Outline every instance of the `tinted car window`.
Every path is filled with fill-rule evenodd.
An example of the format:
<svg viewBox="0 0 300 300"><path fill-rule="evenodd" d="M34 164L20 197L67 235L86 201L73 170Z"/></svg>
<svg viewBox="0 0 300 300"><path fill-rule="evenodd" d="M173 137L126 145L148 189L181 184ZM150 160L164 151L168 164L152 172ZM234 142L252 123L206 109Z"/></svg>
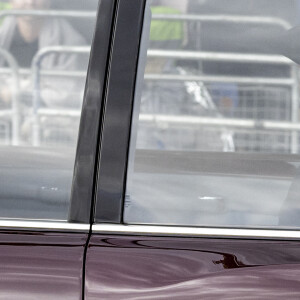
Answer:
<svg viewBox="0 0 300 300"><path fill-rule="evenodd" d="M273 227L300 227L299 176L300 157L299 152L299 82L298 77L300 57L299 31L300 1L252 0L226 0L226 7L223 0L183 1L150 1L152 16L150 30L144 25L144 42L142 42L134 108L124 219L126 223L214 226Z"/></svg>
<svg viewBox="0 0 300 300"><path fill-rule="evenodd" d="M91 42L96 16L97 1L87 1L86 10L79 10L75 1L36 0L32 1L20 0L0 1L0 112L0 217L7 218L54 219L67 220L78 131Z"/></svg>

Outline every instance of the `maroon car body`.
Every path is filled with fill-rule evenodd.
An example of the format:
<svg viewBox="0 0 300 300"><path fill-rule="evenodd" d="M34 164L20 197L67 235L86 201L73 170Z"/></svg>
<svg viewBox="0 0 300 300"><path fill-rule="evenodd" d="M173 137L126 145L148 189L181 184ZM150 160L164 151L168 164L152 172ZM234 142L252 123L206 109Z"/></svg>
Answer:
<svg viewBox="0 0 300 300"><path fill-rule="evenodd" d="M289 299L298 299L300 291L299 278L300 269L299 250L299 243L295 241L276 241L191 238L152 237L134 236L130 237L97 235L91 239L87 257L86 276L87 283L86 290L86 299L200 299L281 299L285 297Z"/></svg>
<svg viewBox="0 0 300 300"><path fill-rule="evenodd" d="M126 193L126 184L129 159L131 129L134 123L133 108L134 94L140 92L136 86L140 74L138 68L139 58L146 54L141 50L142 30L147 27L147 0L101 0L98 13L87 78L74 171L70 153L37 148L32 154L9 147L0 150L0 214L2 218L0 222L0 299L84 299L88 300L105 299L258 299L300 299L300 233L298 227L242 227L190 226L179 224L128 224L124 217L124 210L131 199ZM256 162L261 168L258 176L285 180L296 177L297 169L293 164L298 164L300 157L295 155L292 160L275 166L271 161L266 169L264 163ZM253 166L251 160L241 158L238 167L245 171L234 173L236 177L247 177L247 170ZM219 166L205 166L207 172L216 173ZM145 164L148 171L155 168L149 159ZM228 163L225 171L231 172L232 165ZM217 154L213 153L210 161L216 161ZM232 192L236 187L229 187ZM70 197L70 208L67 202ZM64 216L68 208L68 216ZM24 211L27 215L24 221ZM163 159L167 161L167 154Z"/></svg>
<svg viewBox="0 0 300 300"><path fill-rule="evenodd" d="M80 233L76 234L53 232L46 232L35 230L23 230L1 230L0 235L1 243L0 247L1 257L0 297L4 299L53 299L57 298L70 299L81 299L83 267L83 252L85 243L88 235Z"/></svg>

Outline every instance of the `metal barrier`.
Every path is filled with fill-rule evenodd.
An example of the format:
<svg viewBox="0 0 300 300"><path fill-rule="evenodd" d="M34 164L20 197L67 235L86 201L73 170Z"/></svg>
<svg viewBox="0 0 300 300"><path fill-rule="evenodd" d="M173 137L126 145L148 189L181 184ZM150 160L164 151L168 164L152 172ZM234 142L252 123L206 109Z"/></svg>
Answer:
<svg viewBox="0 0 300 300"><path fill-rule="evenodd" d="M17 146L20 142L20 116L19 105L20 83L20 75L26 74L30 75L28 71L24 71L19 73L19 69L18 65L15 60L10 53L0 48L0 56L4 57L8 63L10 70L1 69L0 73L5 74L12 73L13 77L12 109L13 110L4 110L0 111L0 115L2 118L6 118L10 117L12 125L12 144ZM60 18L92 19L96 18L96 12L72 11L50 10L4 10L0 12L0 18L11 17L28 16L37 17ZM81 77L86 75L86 73L80 72L76 72L60 71L59 76L70 77ZM46 74L52 76L58 76L58 74L58 72L51 72L51 71ZM41 55L48 55L42 50L38 53ZM80 52L79 47L74 47L76 53ZM39 92L36 93L36 89L34 93L34 98L38 96ZM63 51L57 47L57 49L51 49L54 51ZM66 52L70 52L70 49L66 49ZM34 82L39 81L35 77ZM44 74L46 72L41 72Z"/></svg>
<svg viewBox="0 0 300 300"><path fill-rule="evenodd" d="M144 124L155 124L156 128L168 129L168 131L175 129L187 129L191 132L196 129L198 132L200 128L206 128L202 130L208 130L210 134L218 132L222 132L222 129L226 128L228 132L235 133L234 140L235 147L239 149L248 148L259 150L263 150L266 148L270 149L270 145L262 145L258 148L254 140L254 145L250 146L251 141L246 142L239 137L247 134L249 131L258 133L259 132L261 136L271 135L277 138L287 133L288 134L291 130L300 132L300 124L295 124L291 122L282 122L268 121L252 120L228 118L215 118L205 117L183 116L157 115L144 114L140 114L140 121ZM288 145L284 142L281 146L281 150L290 151ZM274 145L278 147L279 142L272 138Z"/></svg>
<svg viewBox="0 0 300 300"><path fill-rule="evenodd" d="M266 87L271 86L277 89L279 87L287 87L291 89L291 98L286 100L291 103L290 114L290 124L298 124L299 93L298 86L298 67L289 59L285 57L277 55L244 54L240 53L220 53L204 51L173 51L154 49L148 50L148 57L161 57L170 59L189 60L194 60L224 62L233 62L257 64L284 65L290 67L290 76L283 78L261 77L231 76L213 76L200 73L200 75L188 74L190 75L172 74L145 74L145 79L149 81L190 81L210 83L233 83L239 85L239 87L249 85L264 86ZM178 15L161 14L151 16L155 20L167 20L187 22L196 22L196 24L209 23L225 23L276 26L287 30L292 27L290 23L282 19L274 17L231 15L200 15L182 14ZM290 126L291 136L290 142L292 153L298 153L299 137L299 132L294 130L294 126ZM201 34L201 29L198 25L199 35Z"/></svg>
<svg viewBox="0 0 300 300"><path fill-rule="evenodd" d="M155 20L167 20L180 21L185 22L189 24L191 23L195 23L197 32L196 40L195 41L198 48L196 49L201 50L201 44L200 39L202 27L201 28L202 23L220 23L224 24L228 23L235 24L262 25L267 26L275 26L280 27L286 30L291 29L291 24L285 20L277 17L263 16L236 15L229 15L225 14L219 15L207 15L185 14L170 15L168 14L156 14L151 17Z"/></svg>
<svg viewBox="0 0 300 300"><path fill-rule="evenodd" d="M179 125L212 125L215 127L242 128L240 129L251 129L262 130L260 129L269 130L276 130L289 131L291 130L300 131L300 123L296 124L291 122L281 122L271 121L255 120L251 120L232 118L216 118L206 117L184 116L185 115L177 116L168 115L152 114L140 114L139 120L148 123L163 123Z"/></svg>
<svg viewBox="0 0 300 300"><path fill-rule="evenodd" d="M253 54L231 53L212 52L196 51L182 51L172 50L174 51L166 50L162 50L152 49L148 51L148 57L160 57L176 59L195 60L202 59L200 60L212 61L235 62L251 63L260 64L258 63L270 64L274 64L293 65L294 63L289 59L280 55L275 55Z"/></svg>
<svg viewBox="0 0 300 300"><path fill-rule="evenodd" d="M10 68L10 72L12 75L13 80L11 100L11 109L1 111L1 115L5 118L7 118L11 119L12 133L12 144L14 145L18 145L19 143L20 115L19 117L19 106L20 84L20 79L19 75L18 70L19 69L18 64L12 55L7 51L3 49L0 49L0 56L2 56L5 60ZM5 128L9 128L8 124ZM6 136L7 138L7 133Z"/></svg>
<svg viewBox="0 0 300 300"><path fill-rule="evenodd" d="M90 47L74 47L56 46L48 47L40 50L35 56L32 63L33 88L33 129L32 136L33 146L40 146L40 117L49 115L47 112L48 109L52 117L54 111L58 114L56 115L61 117L65 116L66 117L74 116L74 110L64 110L62 111L58 110L53 110L45 108L40 112L41 104L41 98L40 93L41 89L40 84L40 74L41 66L43 59L49 55L54 54L60 54L64 53L73 54L90 54ZM72 77L71 74L68 76ZM77 115L76 111L75 115Z"/></svg>
<svg viewBox="0 0 300 300"><path fill-rule="evenodd" d="M75 11L71 11L51 10L3 10L1 11L0 12L0 18L11 16L17 17L18 16L28 16L39 17L60 18L96 18L96 14L95 12Z"/></svg>
<svg viewBox="0 0 300 300"><path fill-rule="evenodd" d="M237 129L274 130L292 131L291 148L291 153L298 153L298 135L299 131L298 114L298 103L299 99L298 84L298 74L297 67L290 59L276 55L263 55L232 53L220 53L188 51L169 51L152 49L147 52L150 57L162 57L176 59L232 62L240 62L258 64L262 63L267 64L279 64L291 67L291 76L287 78L249 77L197 75L163 74L146 74L144 79L154 81L199 81L209 83L215 82L228 83L232 82L238 84L253 84L271 86L285 86L291 88L292 101L291 110L291 122L261 121L229 118L229 119L220 118L212 120L208 118L200 118L188 117L194 125L200 124L212 126L224 126ZM47 108L41 108L40 104L41 100L40 89L40 75L69 77L70 78L77 78L85 76L86 72L74 71L49 71L41 70L41 62L47 56L54 53L63 53L78 54L82 53L89 54L90 47L63 47L57 46L40 50L36 55L32 64L32 71L34 88L33 99L33 115L34 123L32 135L33 143L36 146L40 145L40 117L52 117L56 116L68 118L79 118L81 113L77 110L63 110ZM153 15L153 19L162 20L178 20L190 22L204 22L239 23L270 25L279 26L287 30L292 26L287 22L279 18L223 15L167 15ZM0 12L0 17L13 16L33 16L75 18L95 18L97 13L91 12L65 11L40 11L9 10ZM186 125L186 120L181 118L174 117L173 119L169 116L163 120L152 116L141 115L141 121L146 122L168 122ZM19 140L19 123L18 100L17 98L13 100L14 106L13 110L18 113L13 118L13 144L17 144ZM24 74L29 72L21 69L20 73ZM16 90L19 94L19 84ZM15 77L19 80L19 74Z"/></svg>
<svg viewBox="0 0 300 300"><path fill-rule="evenodd" d="M4 109L0 110L0 118L2 121L2 123L0 122L0 140L3 135L4 137L4 143L18 145L23 142L22 140L22 136L20 133L20 122L21 112L18 106L18 111L12 112L12 109ZM42 76L49 77L62 78L62 80L70 78L75 79L84 79L86 76L86 72L82 71L76 71L54 70L40 70L39 74ZM65 110L46 108L39 108L37 112L39 117L48 116L52 116L67 117L67 118L76 116L76 118L80 118L80 110ZM29 78L32 74L32 69L19 69L18 74L19 74L18 83L22 77ZM11 68L6 67L4 68L0 68L0 75L8 76L12 73ZM14 139L9 135L10 128L9 124L13 126ZM18 100L14 97L12 102L18 105L19 101L19 96ZM15 89L13 86L14 91L18 91L15 93L19 94L21 90ZM1 134L3 132L2 128L6 128L7 132ZM8 125L5 120L10 120ZM40 91L38 91L38 95L40 95ZM14 129L15 127L17 130Z"/></svg>
<svg viewBox="0 0 300 300"><path fill-rule="evenodd" d="M229 23L235 23L244 24L242 23L251 24L276 25L281 27L285 29L290 29L292 24L282 19L274 17L251 16L243 15L245 16L239 15L204 15L182 14L178 15L164 14L154 14L151 19L158 20L170 20L174 21L205 22Z"/></svg>
<svg viewBox="0 0 300 300"><path fill-rule="evenodd" d="M285 86L291 88L291 113L290 117L291 123L287 124L298 124L299 95L298 80L298 66L291 60L285 57L277 55L262 55L252 54L230 53L201 52L193 51L176 51L152 49L148 51L148 57L159 57L176 59L195 60L223 62L233 62L259 64L268 64L285 65L290 67L290 77L286 78L255 77L229 76L193 75L169 74L145 74L145 79L152 81L192 81L210 83L229 83L255 85L261 85L279 87ZM295 130L295 126L290 126L289 130L292 132L291 145L291 153L298 153L299 142L298 140L299 132ZM229 122L225 122L227 127ZM208 123L207 125L212 125L212 123ZM231 119L232 122L235 119ZM265 127L261 127L262 130Z"/></svg>
<svg viewBox="0 0 300 300"><path fill-rule="evenodd" d="M21 141L20 132L20 121L21 113L19 107L20 83L20 77L23 76L28 77L32 75L33 87L32 110L33 122L32 141L34 146L40 145L40 139L39 135L40 129L39 123L40 117L47 116L54 116L80 119L80 110L64 109L65 110L46 108L41 108L41 98L40 75L58 78L71 78L73 79L86 77L86 72L80 71L52 70L40 70L40 64L44 58L53 53L87 54L91 51L89 47L51 47L45 48L39 51L34 58L31 69L19 69L16 61L10 53L0 48L0 56L4 56L8 63L9 68L0 68L0 74L7 75L12 73L13 77L12 96L12 109L0 110L0 119L10 119L12 127L12 145L19 145ZM5 134L6 141L9 134ZM9 130L9 126L6 126L6 130ZM7 140L5 143L8 144Z"/></svg>

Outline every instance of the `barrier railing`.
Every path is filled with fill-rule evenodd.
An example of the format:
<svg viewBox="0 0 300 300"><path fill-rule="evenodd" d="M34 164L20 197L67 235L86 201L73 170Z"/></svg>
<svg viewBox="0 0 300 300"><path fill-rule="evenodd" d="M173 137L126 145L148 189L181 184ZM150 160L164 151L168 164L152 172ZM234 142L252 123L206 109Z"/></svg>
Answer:
<svg viewBox="0 0 300 300"><path fill-rule="evenodd" d="M232 76L228 75L224 76L200 75L162 74L145 74L145 79L153 81L199 81L208 83L213 82L244 84L250 84L280 86L287 86L291 88L291 123L298 124L299 120L298 112L299 106L299 88L298 84L299 80L298 71L298 65L288 58L278 55L228 53L212 52L167 50L152 49L148 51L148 57L155 57L173 59L198 60L204 61L227 62L233 62L259 64L284 65L290 67L290 76L283 78L261 77ZM291 153L298 153L299 143L298 139L299 133L292 125L289 130L292 130L291 149Z"/></svg>
<svg viewBox="0 0 300 300"><path fill-rule="evenodd" d="M4 10L0 11L0 18L2 18L10 16L28 16L39 17L60 18L96 18L96 13L94 12L80 11L71 11L51 10Z"/></svg>
<svg viewBox="0 0 300 300"><path fill-rule="evenodd" d="M300 131L300 123L296 124L291 122L267 121L259 120L253 120L230 118L217 118L207 117L183 116L177 116L157 114L140 114L139 120L146 123L166 123L170 125L204 125L216 127L237 128L250 129L263 130L261 129L269 130L273 130L292 131L290 130Z"/></svg>
<svg viewBox="0 0 300 300"><path fill-rule="evenodd" d="M3 56L6 60L11 70L9 72L5 71L0 73L12 73L13 78L12 101L12 110L1 110L0 115L3 117L7 117L11 116L12 122L12 144L17 146L20 142L20 118L19 105L20 83L20 74L24 74L29 72L23 70L23 72L18 73L19 67L15 60L11 54L3 49L0 49L0 56ZM11 17L29 16L36 17L59 18L93 19L96 18L96 12L78 11L45 10L2 10L0 13L0 18ZM83 76L82 72L73 72L71 75L70 72L61 72L59 76L68 76L72 77L76 76L79 77ZM51 75L57 76L54 71ZM49 74L52 72L48 72L48 76Z"/></svg>
<svg viewBox="0 0 300 300"><path fill-rule="evenodd" d="M60 71L45 71L41 70L40 65L43 59L52 53L70 53L77 54L82 53L89 54L90 47L50 47L40 51L34 58L32 70L34 86L34 96L33 100L34 114L33 145L37 146L41 143L39 134L40 130L39 119L42 116L62 116L74 118L79 118L81 113L77 110L63 110L47 108L41 108L40 103L41 99L40 92L40 74L51 76L82 77L86 72ZM234 54L211 53L207 52L203 53L199 52L188 52L186 56L184 51L149 50L147 54L151 57L168 57L177 58L188 57L188 59L197 59L201 56L202 60L229 61L233 60L241 62L262 63L266 62L272 64L278 63L294 67L294 63L290 60L284 57L275 55L246 55L240 54L238 57ZM280 86L291 86L295 85L295 79L291 78L273 78L263 77L259 78L255 77L229 76L190 75L166 74L146 74L144 79L148 80L192 81L215 82L230 82L252 84L262 84ZM236 119L214 119L218 122L213 122L208 118L202 118L201 124L214 125L219 124L222 126L237 127L242 122L237 122ZM284 123L284 130L289 130L298 131L298 125L291 122L280 123L277 127L274 124L274 128L281 129ZM265 123L261 123L261 121L253 121L255 125L246 128L258 128L273 129L268 125L277 123L278 122ZM298 107L298 93L294 95L294 101L296 98ZM177 120L179 123L180 118L170 119L173 123ZM140 121L146 121L147 117L143 116ZM244 120L249 125L249 120ZM196 121L192 117L191 122ZM296 85L298 88L298 83L296 80ZM265 126L260 124L270 124ZM199 120L194 124L198 124Z"/></svg>
<svg viewBox="0 0 300 300"><path fill-rule="evenodd" d="M33 59L32 65L33 87L33 129L32 136L33 146L40 146L40 117L43 113L39 112L41 100L40 91L41 93L40 82L40 72L41 66L43 59L52 54L60 54L64 53L73 54L90 54L90 47L78 47L55 46L51 47L47 47L42 49L37 53ZM68 109L60 112L59 116L68 116ZM48 109L44 109L44 115L47 110Z"/></svg>
<svg viewBox="0 0 300 300"><path fill-rule="evenodd" d="M12 86L10 87L11 95L11 109L5 110L4 109L1 113L3 117L7 118L7 117L11 118L12 126L12 144L14 145L18 145L19 143L20 118L19 111L19 106L20 84L20 79L19 75L18 70L19 69L18 64L14 58L9 52L5 50L0 48L0 55L7 63L10 69L10 73L12 74Z"/></svg>
<svg viewBox="0 0 300 300"><path fill-rule="evenodd" d="M40 74L41 76L54 77L65 77L78 78L82 78L86 77L86 71L81 71L71 70L73 71L65 70L40 70ZM27 78L31 76L32 69L30 67L29 69L19 68L19 71L18 71L20 78L24 77L28 77ZM11 74L11 72L10 68L4 67L5 68L0 68L0 75L7 75Z"/></svg>
<svg viewBox="0 0 300 300"><path fill-rule="evenodd" d="M279 26L285 29L290 29L292 24L280 18L272 17L257 16L237 15L229 15L225 14L221 15L206 15L184 14L173 15L169 14L153 14L152 19L159 20L185 21L194 22L201 22L228 23L251 24L274 25Z"/></svg>
<svg viewBox="0 0 300 300"><path fill-rule="evenodd" d="M166 50L152 49L147 51L148 57L160 57L176 59L195 60L217 61L228 62L234 62L253 63L257 64L262 63L267 64L292 65L295 63L291 60L281 55L252 54L232 53L213 52L201 51L188 51L170 50Z"/></svg>
<svg viewBox="0 0 300 300"><path fill-rule="evenodd" d="M289 86L292 90L292 111L291 122L275 122L217 118L214 122L209 118L200 118L188 117L192 122L211 125L218 126L253 128L276 129L288 130L293 131L292 146L292 153L298 153L298 133L299 129L298 118L298 103L299 99L297 66L289 59L278 55L261 55L251 54L229 53L198 52L194 51L169 51L152 49L147 52L150 57L162 57L178 59L212 61L244 62L257 64L262 63L267 64L286 65L291 67L291 76L287 78L250 77L197 75L157 74L145 74L145 80L154 80L187 81L220 82L231 82L245 84L262 84L278 86ZM33 101L34 124L32 136L34 146L40 145L40 127L39 120L40 116L63 116L73 118L79 118L81 113L77 110L64 110L45 108L41 108L40 103L41 98L40 91L40 75L69 77L73 78L85 76L86 72L74 71L49 71L41 70L41 61L48 55L52 53L89 53L90 47L63 47L57 46L40 50L35 57L32 64L32 71L34 88ZM279 26L287 30L292 26L287 22L279 18L265 17L221 15L183 15L153 15L153 19L162 20L178 20L192 22L212 22L239 23L270 25ZM56 11L52 10L44 11L33 10L33 11L14 10L0 11L0 18L11 16L25 16L76 18L95 18L97 13L91 12L65 11ZM9 63L13 70L13 75L16 79L14 90L16 92L13 101L13 144L18 144L19 138L19 127L18 96L20 92L18 67ZM167 119L171 122L186 122L185 119L174 117L174 119L164 116L164 123ZM141 121L155 120L151 116L140 115ZM28 71L20 70L20 74L28 74Z"/></svg>

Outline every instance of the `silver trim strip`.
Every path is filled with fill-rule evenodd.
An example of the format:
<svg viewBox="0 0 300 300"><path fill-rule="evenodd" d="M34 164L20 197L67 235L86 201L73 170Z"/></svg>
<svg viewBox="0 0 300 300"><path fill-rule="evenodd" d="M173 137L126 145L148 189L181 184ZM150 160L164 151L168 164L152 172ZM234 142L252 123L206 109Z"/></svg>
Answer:
<svg viewBox="0 0 300 300"><path fill-rule="evenodd" d="M198 237L238 238L257 238L280 239L300 239L300 231L293 230L253 229L236 229L214 228L179 227L164 226L140 225L124 225L102 224L97 224L92 226L93 233L110 234L120 234L139 235L172 236L180 236L185 237L189 236Z"/></svg>
<svg viewBox="0 0 300 300"><path fill-rule="evenodd" d="M86 231L88 232L90 228L90 224L82 224L68 223L64 221L49 221L31 220L29 221L17 219L5 220L1 220L0 218L0 230L6 228L22 230L33 229L37 229L41 230L42 229L50 230L67 231Z"/></svg>

